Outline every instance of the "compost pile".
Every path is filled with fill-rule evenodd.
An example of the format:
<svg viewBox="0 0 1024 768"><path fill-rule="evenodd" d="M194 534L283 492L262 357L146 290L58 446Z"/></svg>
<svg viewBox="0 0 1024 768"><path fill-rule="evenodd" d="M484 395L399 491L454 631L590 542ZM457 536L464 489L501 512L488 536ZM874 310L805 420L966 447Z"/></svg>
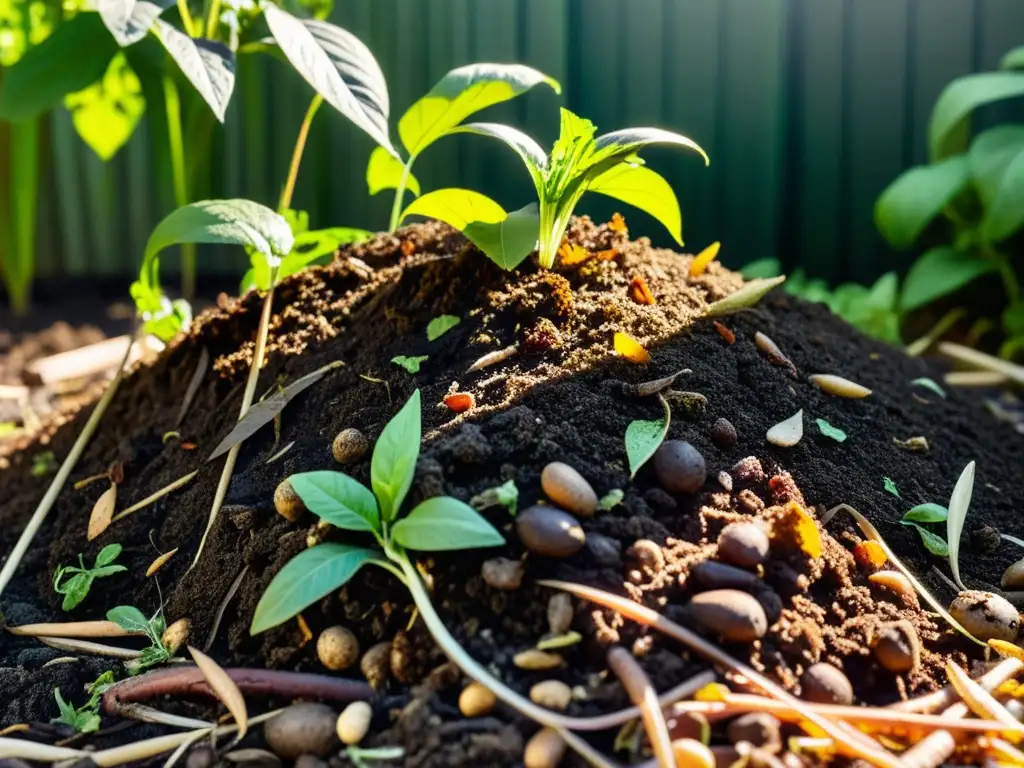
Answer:
<svg viewBox="0 0 1024 768"><path fill-rule="evenodd" d="M205 458L236 422L262 298L224 299L152 365L140 367L122 386L70 480L123 468L119 509L197 469L196 479L86 542L89 513L108 482L66 487L2 601L7 626L68 619L52 586L53 570L119 542L128 572L97 580L70 619L100 619L115 605L135 605L149 616L163 604L167 622L190 619L191 641L223 666L281 669L363 678L358 666L329 674L317 659L316 636L337 623L354 632L362 651L390 644L373 671L375 717L364 745L401 745L412 766L518 765L536 725L501 705L471 719L459 713L459 694L466 683L439 652L399 582L380 569L364 569L345 587L275 629L254 637L248 631L259 597L282 566L313 542L346 540L308 514L293 524L274 511L274 488L293 472L342 468L332 457L331 442L342 429L356 428L373 440L417 387L422 394L424 439L410 501L446 494L476 505L507 540L505 548L421 557L419 564L447 627L472 655L524 696L539 682L559 680L573 696L555 706L582 717L623 709L630 701L605 662L610 645L628 648L660 692L712 668L681 644L584 600L559 598L538 579L573 581L624 595L692 628L796 695L842 703L843 695L814 693L813 665L823 662L842 670L852 685L850 703L884 705L942 688L949 660L970 668L984 653L909 596L868 577L886 567L843 512L823 526L823 510L847 503L869 517L892 549L946 603L954 596L913 528L896 524L909 507L926 502L945 504L964 465L977 461L977 477L960 560L963 579L973 589L996 590L1004 569L1018 557L994 532L1017 533L1024 492L1023 438L991 417L967 392L938 393L911 381L940 375L930 364L864 337L823 308L773 292L755 308L713 321L702 317L710 303L733 293L744 281L716 263L690 278L691 256L655 249L615 227L576 219L558 269L501 272L455 231L438 222L412 226L340 252L333 264L291 277L276 292L267 361L257 394L272 391L335 360L344 362L286 406L276 427L266 426L244 443L223 510L197 565L188 569L206 524L221 465ZM6 633L0 639L0 725L44 723L57 715L53 688L78 703L85 685L120 662L59 651ZM673 409L668 439L686 441L703 456L707 472L692 492L675 487L656 459L631 478L623 437L630 422L662 418L658 394L642 384L679 373L661 392ZM554 502L540 475L554 461L576 469L602 504L575 510L586 541L568 544L543 527ZM29 472L33 445L23 445L0 478L3 495L0 551L9 552L49 481ZM690 599L714 589L740 590L762 607L767 629L702 625ZM876 641L896 626L919 641L907 666L881 664ZM865 399L835 398L806 381L817 372L843 376L873 390ZM766 442L768 429L803 409L804 438L790 448ZM158 726L140 725L77 740L103 748L167 731ZM168 696L147 704L198 718L216 713L209 699ZM67 454L87 410L45 436L57 457ZM640 364L612 351L615 333L627 333L646 348L650 362ZM618 761L644 760L642 729L618 734ZM518 490L518 515L489 501L487 491L513 479ZM183 420L176 417L204 349L212 361ZM460 321L432 342L424 329L441 314ZM272 692L249 700L251 714L289 701ZM610 756L618 728L592 735L593 746ZM369 454L344 470L369 486ZM770 336L789 364L757 347L757 332ZM521 655L540 644L549 649L542 669ZM158 554L178 550L152 577L143 576ZM841 443L815 425L818 418L848 435ZM390 361L425 356L416 374ZM714 726L712 744L729 744L724 721ZM35 728L34 738L52 741L69 734ZM909 450L899 442L925 437L928 450ZM244 745L264 747L258 727ZM692 723L682 715L671 722L684 732Z"/></svg>

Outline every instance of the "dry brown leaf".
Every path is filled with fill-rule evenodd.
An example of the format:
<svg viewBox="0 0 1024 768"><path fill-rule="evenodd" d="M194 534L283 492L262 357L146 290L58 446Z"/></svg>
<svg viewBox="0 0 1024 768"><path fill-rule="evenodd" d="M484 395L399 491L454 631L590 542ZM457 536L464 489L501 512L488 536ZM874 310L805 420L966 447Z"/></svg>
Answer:
<svg viewBox="0 0 1024 768"><path fill-rule="evenodd" d="M613 342L615 352L621 356L634 363L643 364L650 362L650 357L648 351L635 339L630 335L620 332L615 332Z"/></svg>
<svg viewBox="0 0 1024 768"><path fill-rule="evenodd" d="M146 577L150 577L159 570L162 566L166 564L169 560L179 549L175 548L162 554L155 559L148 568L145 574Z"/></svg>
<svg viewBox="0 0 1024 768"><path fill-rule="evenodd" d="M110 487L102 494L93 507L88 523L87 538L90 542L103 533L110 524L116 507L117 491L117 485L112 483Z"/></svg>
<svg viewBox="0 0 1024 768"><path fill-rule="evenodd" d="M244 698L237 685L218 664L208 656L192 646L187 646L190 654L215 694L230 712L238 727L238 739L244 738L248 728L248 719L247 710Z"/></svg>

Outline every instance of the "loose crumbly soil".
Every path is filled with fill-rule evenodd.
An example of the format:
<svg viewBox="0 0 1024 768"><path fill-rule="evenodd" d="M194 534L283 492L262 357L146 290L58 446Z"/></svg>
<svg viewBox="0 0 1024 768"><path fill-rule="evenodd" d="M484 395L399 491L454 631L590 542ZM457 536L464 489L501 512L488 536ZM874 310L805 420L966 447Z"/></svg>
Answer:
<svg viewBox="0 0 1024 768"><path fill-rule="evenodd" d="M339 430L356 426L373 439L416 387L421 388L425 438L410 501L444 492L467 501L488 488L514 478L523 508L542 499L539 472L550 460L564 461L579 470L600 495L624 489L623 503L582 522L589 544L575 556L558 561L525 554L502 507L483 512L508 538L504 549L423 558L441 616L469 651L520 692L550 676L587 690L569 712L585 716L625 705L619 685L605 673L604 652L611 641L632 649L661 691L706 667L680 646L578 602L573 625L585 639L562 652L567 664L552 672L526 672L512 665L513 654L533 646L547 632L546 603L552 593L534 583L545 576L578 581L624 593L688 622L682 607L694 590L691 565L715 554L714 539L727 521L777 516L788 499L821 509L848 502L870 518L897 553L945 600L953 595L931 571L946 564L926 554L915 531L896 522L909 507L922 502L945 503L966 462L977 460L978 473L961 562L964 579L971 588L993 589L1018 552L970 533L984 526L1021 535L1018 517L1024 498L1024 439L988 414L968 391L939 396L910 382L939 371L860 334L824 309L774 292L755 309L722 320L736 336L732 344L702 315L708 303L733 292L743 281L716 263L701 278L688 278L690 259L580 219L570 231L570 240L602 255L551 273L526 265L512 275L501 272L451 229L437 223L414 226L340 253L333 265L293 277L276 292L269 355L258 393L338 360L346 363L294 400L284 411L279 445L268 425L244 444L226 502L200 563L187 570L202 534L222 464L204 459L236 420L262 299L254 294L222 302L153 365L136 371L122 386L71 480L102 472L116 459L128 462L118 496L120 509L198 467L199 476L187 486L86 543L86 521L105 484L64 491L3 599L4 618L11 625L65 618L50 584L54 569L116 541L131 572L99 580L73 618L100 618L113 605L130 603L150 613L164 600L168 621L189 617L195 644L205 644L221 600L244 567L248 569L212 643L211 655L222 664L324 672L295 621L254 638L247 632L257 601L275 573L317 533L313 517L292 525L276 514L271 497L278 482L293 472L335 468L329 445ZM851 520L840 515L827 528L822 559L811 561L794 546L776 545L763 576L774 623L762 642L724 646L797 693L802 669L821 659L845 668L862 703L886 703L943 685L941 663L980 656L933 616L898 604L869 583L850 553L859 538ZM458 716L458 677L435 672L443 661L393 576L368 567L346 588L302 613L313 632L340 621L356 633L363 649L383 640L393 640L392 678L379 703L372 744L402 744L414 766L517 765L533 726L501 706L488 718L470 722ZM657 399L629 397L621 388L683 370L674 388L704 394L707 409L675 407L669 437L691 441L708 460L708 482L697 496L672 496L661 490L649 465L631 482L622 437L631 420L659 418ZM0 726L54 717L53 687L80 704L83 685L117 662L89 659L47 665L64 653L4 633L0 642ZM20 451L4 474L0 551L9 552L49 481L29 474L31 450ZM879 669L867 645L880 622L902 618L915 624L926 648L918 671L900 677ZM525 559L527 577L516 591L493 590L480 577L481 562L495 556ZM163 443L204 346L214 360L180 429L181 439ZM823 372L843 375L874 390L864 401L835 398L811 386L805 376ZM764 432L799 409L804 410L805 438L792 449L769 445ZM611 353L614 331L628 331L650 349L651 363L638 366ZM768 334L797 366L797 378L759 352L752 339L756 330ZM426 323L442 313L460 316L461 322L435 342L426 341ZM469 374L466 369L482 355L514 344L519 352L502 363ZM733 423L740 439L731 447L716 446L708 433L720 416ZM58 458L67 453L85 414L48 437ZM477 407L459 416L441 403L455 389L474 394ZM395 355L430 355L416 376L389 362ZM90 740L104 746L155 732L150 725ZM659 544L664 562L638 558L632 544L642 538ZM180 550L152 579L142 575L159 552ZM841 444L821 434L814 420L821 418L850 435ZM641 276L657 304L637 303L629 286ZM893 441L925 436L931 450L914 454ZM183 713L209 712L208 704L153 703ZM350 472L368 484L369 457ZM732 494L714 478L731 470ZM902 498L885 491L883 476L892 478ZM272 464L266 460L288 443L292 447ZM610 735L595 742L608 753ZM273 702L251 701L253 712Z"/></svg>

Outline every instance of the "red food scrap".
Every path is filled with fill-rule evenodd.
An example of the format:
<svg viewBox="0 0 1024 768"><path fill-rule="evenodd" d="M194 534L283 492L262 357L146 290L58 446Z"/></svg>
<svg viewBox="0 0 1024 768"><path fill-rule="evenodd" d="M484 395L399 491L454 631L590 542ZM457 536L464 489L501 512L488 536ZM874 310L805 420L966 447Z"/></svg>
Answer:
<svg viewBox="0 0 1024 768"><path fill-rule="evenodd" d="M788 472L784 471L770 478L769 483L775 504L784 504L791 501L798 503L802 508L807 506L800 490L791 475Z"/></svg>
<svg viewBox="0 0 1024 768"><path fill-rule="evenodd" d="M723 339L730 345L734 343L736 338L734 332L722 323L718 321L713 321L713 324L716 330Z"/></svg>
<svg viewBox="0 0 1024 768"><path fill-rule="evenodd" d="M197 444L193 442L183 442L179 445L181 449L187 451L192 451L197 449Z"/></svg>
<svg viewBox="0 0 1024 768"><path fill-rule="evenodd" d="M884 566L887 561L887 556L879 543L872 540L866 540L858 543L854 549L854 557L859 567L864 570L870 571L874 571Z"/></svg>
<svg viewBox="0 0 1024 768"><path fill-rule="evenodd" d="M469 410L475 406L475 397L470 393L461 392L448 395L444 398L444 404L451 410L456 413L462 413Z"/></svg>
<svg viewBox="0 0 1024 768"><path fill-rule="evenodd" d="M415 253L416 249L415 243L410 240L403 240L400 247L403 254L407 257L411 256Z"/></svg>
<svg viewBox="0 0 1024 768"><path fill-rule="evenodd" d="M642 276L637 276L632 279L629 288L630 296L637 304L654 305L656 301L654 296L646 282Z"/></svg>

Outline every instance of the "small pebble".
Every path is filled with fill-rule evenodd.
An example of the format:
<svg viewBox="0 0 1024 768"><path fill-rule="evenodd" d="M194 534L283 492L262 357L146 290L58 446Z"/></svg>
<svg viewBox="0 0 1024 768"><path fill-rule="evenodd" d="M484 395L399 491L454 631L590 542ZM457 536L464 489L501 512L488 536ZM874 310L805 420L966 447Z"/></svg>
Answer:
<svg viewBox="0 0 1024 768"><path fill-rule="evenodd" d="M693 616L706 628L720 635L723 639L733 642L751 642L764 636L768 626L767 619L763 608L757 600L747 593L732 589L720 589L697 594L690 600L688 607Z"/></svg>
<svg viewBox="0 0 1024 768"><path fill-rule="evenodd" d="M551 635L563 635L570 629L574 615L571 597L567 593L559 592L550 597L547 607L547 619Z"/></svg>
<svg viewBox="0 0 1024 768"><path fill-rule="evenodd" d="M282 768L282 761L274 754L266 750L255 748L243 748L227 752L223 757L227 762L247 768Z"/></svg>
<svg viewBox="0 0 1024 768"><path fill-rule="evenodd" d="M336 730L338 738L346 745L354 745L359 743L368 733L373 713L372 707L368 703L361 701L349 703L336 720Z"/></svg>
<svg viewBox="0 0 1024 768"><path fill-rule="evenodd" d="M719 555L725 560L736 565L750 568L762 564L768 558L770 543L768 535L761 527L753 523L734 523L725 527L720 533L717 541Z"/></svg>
<svg viewBox="0 0 1024 768"><path fill-rule="evenodd" d="M363 655L360 661L360 670L375 691L382 689L390 675L391 641L384 641L371 646Z"/></svg>
<svg viewBox="0 0 1024 768"><path fill-rule="evenodd" d="M599 566L613 568L621 567L621 546L618 540L596 533L592 533L586 536L586 548Z"/></svg>
<svg viewBox="0 0 1024 768"><path fill-rule="evenodd" d="M565 683L558 680L546 680L532 686L529 693L530 700L536 704L555 711L563 711L567 709L572 699L572 689Z"/></svg>
<svg viewBox="0 0 1024 768"><path fill-rule="evenodd" d="M685 738L672 741L673 756L677 766L688 768L714 768L717 764L715 755L708 746L694 739Z"/></svg>
<svg viewBox="0 0 1024 768"><path fill-rule="evenodd" d="M739 461L732 467L731 472L735 482L742 487L749 486L762 482L766 479L766 475L759 459L753 456L749 456Z"/></svg>
<svg viewBox="0 0 1024 768"><path fill-rule="evenodd" d="M667 440L656 451L653 458L653 465L660 484L670 493L681 494L696 493L704 484L707 474L706 462L702 454L688 442L680 440Z"/></svg>
<svg viewBox="0 0 1024 768"><path fill-rule="evenodd" d="M662 489L657 487L653 487L644 492L644 500L654 509L661 512L668 513L675 511L678 507L676 500L668 493Z"/></svg>
<svg viewBox="0 0 1024 768"><path fill-rule="evenodd" d="M1004 589L1011 590L1019 590L1024 588L1024 558L1014 563L1006 569L1001 580L1001 585Z"/></svg>
<svg viewBox="0 0 1024 768"><path fill-rule="evenodd" d="M513 658L513 663L517 668L535 671L550 670L562 666L563 662L563 658L558 654L548 652L535 649L530 649L517 653Z"/></svg>
<svg viewBox="0 0 1024 768"><path fill-rule="evenodd" d="M586 539L583 529L572 515L552 507L532 506L521 512L517 517L515 522L516 532L525 548L538 555L561 558L569 557L577 552L584 546Z"/></svg>
<svg viewBox="0 0 1024 768"><path fill-rule="evenodd" d="M970 536L971 549L978 553L985 555L992 554L999 548L1003 541L1000 533L998 529L989 525L984 525L971 531Z"/></svg>
<svg viewBox="0 0 1024 768"><path fill-rule="evenodd" d="M916 609L919 605L917 595L912 583L903 573L893 570L884 570L868 575L868 581L883 587L897 595L903 604Z"/></svg>
<svg viewBox="0 0 1024 768"><path fill-rule="evenodd" d="M274 498L275 509L280 515L291 522L295 522L299 520L307 510L301 499L294 490L289 480L287 479L281 481L275 489Z"/></svg>
<svg viewBox="0 0 1024 768"><path fill-rule="evenodd" d="M362 432L354 428L347 428L340 432L335 438L332 444L332 453L335 460L344 465L354 464L364 457L370 446L369 441Z"/></svg>
<svg viewBox="0 0 1024 768"><path fill-rule="evenodd" d="M751 589L759 583L757 576L750 572L727 564L712 560L705 560L693 567L692 573L699 583L706 589L721 589L726 588Z"/></svg>
<svg viewBox="0 0 1024 768"><path fill-rule="evenodd" d="M508 591L513 591L520 587L525 571L522 561L500 557L487 560L481 565L481 576L491 588Z"/></svg>
<svg viewBox="0 0 1024 768"><path fill-rule="evenodd" d="M565 742L557 732L549 728L544 728L533 736L526 744L523 760L524 768L556 768L560 763L566 752L567 746Z"/></svg>
<svg viewBox="0 0 1024 768"><path fill-rule="evenodd" d="M768 442L781 447L792 447L799 443L803 436L803 412L801 408L792 416L776 424L769 429L766 436Z"/></svg>
<svg viewBox="0 0 1024 768"><path fill-rule="evenodd" d="M282 712L265 723L263 730L266 741L275 754L284 760L293 761L303 754L310 754L322 757L327 755L336 745L336 713L327 705L316 703L302 703L289 706Z"/></svg>
<svg viewBox="0 0 1024 768"><path fill-rule="evenodd" d="M761 605L765 612L766 617L770 626L775 624L781 616L783 609L783 605L781 597L772 589L766 586L760 586L754 593L755 598Z"/></svg>
<svg viewBox="0 0 1024 768"><path fill-rule="evenodd" d="M485 716L493 710L496 704L496 697L490 689L475 681L467 685L460 694L458 703L460 711L464 716L472 718Z"/></svg>
<svg viewBox="0 0 1024 768"><path fill-rule="evenodd" d="M852 685L847 677L842 671L827 663L819 662L808 668L801 677L801 698L810 702L827 704L852 705L854 700L854 694Z"/></svg>
<svg viewBox="0 0 1024 768"><path fill-rule="evenodd" d="M721 448L727 448L736 444L738 440L737 431L731 422L724 418L718 418L711 429L711 437L714 443Z"/></svg>
<svg viewBox="0 0 1024 768"><path fill-rule="evenodd" d="M166 628L162 634L161 639L162 643L172 654L187 642L190 632L191 625L189 619L185 618L176 621Z"/></svg>
<svg viewBox="0 0 1024 768"><path fill-rule="evenodd" d="M665 560L660 546L648 539L639 539L627 551L627 555L632 557L642 566L649 571L656 573L661 571L665 565Z"/></svg>
<svg viewBox="0 0 1024 768"><path fill-rule="evenodd" d="M983 641L996 639L1013 642L1019 633L1020 617L1014 606L1003 597L983 591L969 590L959 594L949 606L949 613L973 635Z"/></svg>
<svg viewBox="0 0 1024 768"><path fill-rule="evenodd" d="M732 476L725 470L718 472L717 479L720 485L728 492L732 492L734 486Z"/></svg>
<svg viewBox="0 0 1024 768"><path fill-rule="evenodd" d="M335 625L324 630L319 636L317 642L317 655L322 664L329 670L337 671L349 668L359 660L360 650L358 640L351 631L340 625Z"/></svg>
<svg viewBox="0 0 1024 768"><path fill-rule="evenodd" d="M778 718L768 713L762 712L751 712L737 718L731 722L727 728L727 734L729 739L734 745L743 742L749 742L752 746L774 752L781 750L781 723Z"/></svg>
<svg viewBox="0 0 1024 768"><path fill-rule="evenodd" d="M911 671L918 666L920 657L920 641L916 630L910 622L903 620L883 625L872 639L872 646L875 658L885 669L896 674L900 674Z"/></svg>
<svg viewBox="0 0 1024 768"><path fill-rule="evenodd" d="M543 470L541 476L542 489L549 499L562 508L580 517L592 517L597 510L598 498L592 487L580 473L570 466L561 462L550 462Z"/></svg>

